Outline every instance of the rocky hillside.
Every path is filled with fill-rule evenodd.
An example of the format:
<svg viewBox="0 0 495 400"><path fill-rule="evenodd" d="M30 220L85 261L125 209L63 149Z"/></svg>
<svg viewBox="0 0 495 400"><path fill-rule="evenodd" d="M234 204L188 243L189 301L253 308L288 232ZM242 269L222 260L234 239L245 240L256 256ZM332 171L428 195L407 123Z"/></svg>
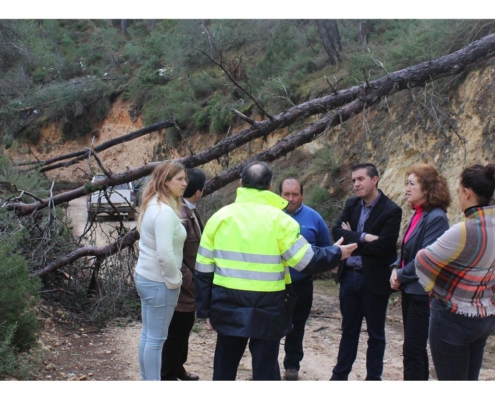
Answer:
<svg viewBox="0 0 495 400"><path fill-rule="evenodd" d="M457 222L461 217L456 195L458 176L464 167L473 163L485 163L494 160L493 148L495 139L495 106L493 100L495 92L495 59L489 59L464 75L455 77L440 93L432 83L421 90L404 91L384 100L376 107L329 131L315 140L274 163L275 171L280 176L289 173L299 174L305 184L305 194L317 186L328 191L329 196L334 196L334 207L338 208L344 198L350 194L350 175L345 167L358 162L370 161L375 163L381 173L380 187L405 210L404 172L408 165L417 162L432 163L447 177L454 201L448 213L451 223ZM88 147L94 139L95 145L141 128L143 124L140 119L131 118L131 104L116 100L106 120L94 127L93 133L77 141L62 142L60 128L56 125L45 126L38 144L31 151L38 159L46 159ZM110 171L118 172L139 166L146 162L177 157L189 154L184 140L175 148L168 145L167 132L161 131L112 148L99 155ZM287 129L271 134L265 142L261 139L243 146L224 159L211 162L203 167L209 177L271 146L287 134ZM90 175L88 162L70 168L53 170L49 174L53 179L85 183ZM187 145L195 152L211 147L224 136L207 133L197 133L186 137ZM223 202L232 201L237 183L234 182L221 190ZM31 157L24 143L9 155L16 160ZM322 152L326 154L326 166L316 162ZM229 135L245 127L235 126ZM405 212L404 219L408 219L411 213Z"/></svg>

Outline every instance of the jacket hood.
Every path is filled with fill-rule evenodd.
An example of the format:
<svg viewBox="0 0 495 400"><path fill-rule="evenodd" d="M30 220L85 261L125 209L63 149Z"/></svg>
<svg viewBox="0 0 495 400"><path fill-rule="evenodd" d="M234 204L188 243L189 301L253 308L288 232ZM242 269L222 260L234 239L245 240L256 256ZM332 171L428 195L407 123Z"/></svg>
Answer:
<svg viewBox="0 0 495 400"><path fill-rule="evenodd" d="M249 188L239 187L237 190L237 196L235 201L236 203L240 202L268 204L282 210L286 208L289 202L278 195L268 190L261 190Z"/></svg>

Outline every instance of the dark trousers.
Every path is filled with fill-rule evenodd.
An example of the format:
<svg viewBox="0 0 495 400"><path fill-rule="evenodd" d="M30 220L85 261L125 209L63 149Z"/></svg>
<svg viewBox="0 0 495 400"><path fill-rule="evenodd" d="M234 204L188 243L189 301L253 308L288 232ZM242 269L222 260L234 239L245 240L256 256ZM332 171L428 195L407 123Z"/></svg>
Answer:
<svg viewBox="0 0 495 400"><path fill-rule="evenodd" d="M303 342L306 323L310 313L313 301L313 277L307 277L292 283L292 290L297 297L296 305L293 314L293 330L286 336L284 345L285 355L283 363L285 369L300 369L300 362L303 358L304 354L303 349Z"/></svg>
<svg viewBox="0 0 495 400"><path fill-rule="evenodd" d="M264 381L281 380L278 359L280 340L268 340L222 335L218 334L214 357L213 376L213 381L232 381L236 379L237 372L240 361L244 353L247 344L249 341L249 348L252 358L252 366L253 380L258 381Z"/></svg>
<svg viewBox="0 0 495 400"><path fill-rule="evenodd" d="M430 313L428 295L418 295L402 292L402 310L404 334L403 352L404 380L429 380L429 363L428 359L427 346L429 322Z"/></svg>
<svg viewBox="0 0 495 400"><path fill-rule="evenodd" d="M483 358L484 349L488 338L495 328L495 316L490 316L485 318L469 317L451 313L437 298L431 301L429 338L432 357L438 380L451 380L455 381L468 380L478 380Z"/></svg>
<svg viewBox="0 0 495 400"><path fill-rule="evenodd" d="M161 380L176 380L186 372L183 365L187 361L188 351L188 344L189 336L195 321L195 312L181 312L175 311L170 324L167 338L163 346L162 353Z"/></svg>
<svg viewBox="0 0 495 400"><path fill-rule="evenodd" d="M366 320L368 335L366 358L367 380L381 380L386 341L385 336L385 321L389 295L378 295L373 293L368 289L364 287L364 275L347 269L341 278L339 295L342 318L342 333L336 365L333 370L331 380L347 380L357 355L360 334L363 318Z"/></svg>

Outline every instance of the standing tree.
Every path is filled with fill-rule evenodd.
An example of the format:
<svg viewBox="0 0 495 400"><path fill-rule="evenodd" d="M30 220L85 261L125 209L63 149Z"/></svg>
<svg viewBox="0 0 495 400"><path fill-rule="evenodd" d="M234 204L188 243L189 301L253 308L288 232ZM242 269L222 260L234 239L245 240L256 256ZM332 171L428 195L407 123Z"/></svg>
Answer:
<svg viewBox="0 0 495 400"><path fill-rule="evenodd" d="M316 20L316 25L324 47L329 57L331 64L335 66L341 59L340 52L342 51L342 47L341 43L340 36L337 24L337 20L330 19L328 20Z"/></svg>
<svg viewBox="0 0 495 400"><path fill-rule="evenodd" d="M359 20L359 26L358 41L360 45L365 46L366 46L367 42L367 33L366 20Z"/></svg>

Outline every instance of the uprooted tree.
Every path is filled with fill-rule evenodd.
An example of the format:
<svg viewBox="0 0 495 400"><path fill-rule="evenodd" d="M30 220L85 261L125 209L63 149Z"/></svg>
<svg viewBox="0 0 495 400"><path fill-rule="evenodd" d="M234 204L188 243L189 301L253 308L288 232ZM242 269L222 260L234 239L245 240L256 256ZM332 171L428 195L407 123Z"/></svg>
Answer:
<svg viewBox="0 0 495 400"><path fill-rule="evenodd" d="M482 60L495 55L495 34L485 37L451 54L404 69L387 74L381 78L368 82L365 77L362 84L338 91L332 87L329 95L302 103L261 121L254 121L236 110L231 110L251 125L247 128L224 139L211 148L177 159L189 168L196 167L218 159L237 148L258 138L265 137L278 130L317 115L323 116L311 123L304 129L287 136L270 148L255 155L251 158L222 172L207 182L204 192L205 197L240 177L241 170L247 163L255 160L266 161L273 161L314 140L334 127L365 111L382 100L400 91L422 86L441 78L449 76L457 76L465 72L467 68ZM106 187L137 180L150 174L158 163L151 162L140 167L117 173L105 171L107 178L95 184L88 183L76 189L44 198L31 197L31 202L24 201L26 193L21 196L18 192L4 198L2 209L14 214L19 218L28 218L35 219L43 212L54 213L55 208L70 201ZM53 258L47 258L31 272L32 276L44 277L83 258L92 258L95 263L90 287L98 292L97 272L102 260L133 246L140 236L134 228L128 231L122 230L115 242L103 247L91 246L79 246L66 254ZM71 165L93 158L102 166L98 153L114 145L178 123L178 121L168 120L142 129L101 145L45 161L37 161L29 164L17 165L18 169L38 167L42 172ZM221 61L216 64L222 66Z"/></svg>

